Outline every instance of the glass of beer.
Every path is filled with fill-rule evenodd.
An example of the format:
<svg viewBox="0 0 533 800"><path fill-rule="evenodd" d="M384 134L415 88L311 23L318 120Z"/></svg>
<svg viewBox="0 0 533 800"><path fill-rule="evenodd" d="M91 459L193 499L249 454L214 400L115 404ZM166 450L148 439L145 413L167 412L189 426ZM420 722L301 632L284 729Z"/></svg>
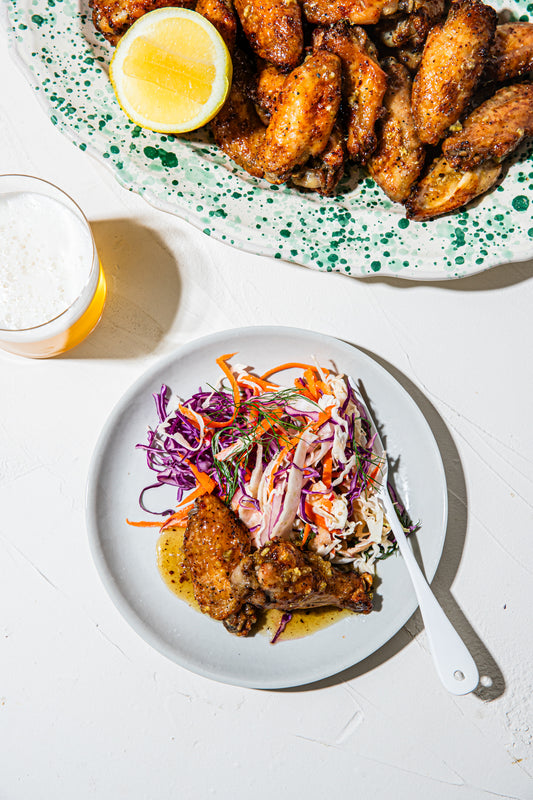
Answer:
<svg viewBox="0 0 533 800"><path fill-rule="evenodd" d="M45 358L61 354L82 342L94 328L102 315L106 294L106 283L89 224L82 211L68 195L49 182L27 175L0 175L0 347L15 354L36 358Z"/></svg>

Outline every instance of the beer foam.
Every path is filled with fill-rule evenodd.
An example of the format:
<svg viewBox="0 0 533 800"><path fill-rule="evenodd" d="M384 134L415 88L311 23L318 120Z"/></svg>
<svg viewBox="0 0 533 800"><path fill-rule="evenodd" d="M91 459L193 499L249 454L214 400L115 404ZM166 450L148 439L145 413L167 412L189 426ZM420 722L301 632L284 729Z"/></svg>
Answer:
<svg viewBox="0 0 533 800"><path fill-rule="evenodd" d="M89 277L93 258L93 246L90 234L82 220L70 209L55 199L34 192L14 192L0 195L0 328L7 330L22 330L46 323L64 312L81 293Z"/></svg>

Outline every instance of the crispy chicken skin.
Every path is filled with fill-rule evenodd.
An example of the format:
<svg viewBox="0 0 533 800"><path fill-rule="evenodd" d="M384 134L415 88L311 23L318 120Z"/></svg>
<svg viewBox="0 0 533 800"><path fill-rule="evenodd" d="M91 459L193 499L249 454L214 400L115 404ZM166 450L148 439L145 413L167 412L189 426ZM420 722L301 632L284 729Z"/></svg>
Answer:
<svg viewBox="0 0 533 800"><path fill-rule="evenodd" d="M312 158L299 170L293 173L291 179L292 183L303 189L313 190L324 196L329 196L333 194L344 172L345 158L345 148L344 137L340 128L336 125L333 130L325 149L320 155Z"/></svg>
<svg viewBox="0 0 533 800"><path fill-rule="evenodd" d="M514 22L497 26L485 75L487 79L499 82L507 81L526 76L533 68L533 23L525 22Z"/></svg>
<svg viewBox="0 0 533 800"><path fill-rule="evenodd" d="M425 149L418 138L411 111L411 78L407 68L391 58L384 62L389 78L389 85L384 101L386 114L380 125L377 150L372 154L367 166L369 173L392 201L403 202L408 196L412 186L423 168L425 157Z"/></svg>
<svg viewBox="0 0 533 800"><path fill-rule="evenodd" d="M515 149L525 138L533 136L533 84L518 84L502 88L480 106L464 121L462 130L446 139L442 146L443 153L453 168L470 169L490 159L501 160Z"/></svg>
<svg viewBox="0 0 533 800"><path fill-rule="evenodd" d="M406 203L408 219L419 221L430 219L455 210L459 208L485 192L495 184L499 177L502 169L501 165L492 161L488 161L470 171L455 170L444 157L438 157L431 166L429 171L415 187Z"/></svg>
<svg viewBox="0 0 533 800"><path fill-rule="evenodd" d="M395 14L399 7L400 0L303 0L303 9L304 15L308 22L313 24L326 25L342 21L347 21L353 24L359 25L376 24L382 15Z"/></svg>
<svg viewBox="0 0 533 800"><path fill-rule="evenodd" d="M239 17L244 33L254 52L260 57L267 61L282 67L292 68L299 64L302 58L303 50L303 32L300 6L297 0L235 0L235 8Z"/></svg>
<svg viewBox="0 0 533 800"><path fill-rule="evenodd" d="M417 49L422 49L431 28L444 13L445 5L444 0L414 0L410 5L408 15L396 15L392 18L384 18L379 24L377 29L379 40L388 47L395 48L407 45Z"/></svg>
<svg viewBox="0 0 533 800"><path fill-rule="evenodd" d="M283 71L278 67L272 64L261 62L259 65L257 80L254 91L254 99L260 115L266 125L268 124L280 97L282 89L287 78L287 73Z"/></svg>
<svg viewBox="0 0 533 800"><path fill-rule="evenodd" d="M313 45L317 53L323 50L336 54L340 59L342 66L342 91L349 110L347 146L349 155L360 163L365 163L375 148L377 141L374 129L377 121L383 111L382 104L387 86L387 77L377 61L377 51L363 29L341 21L329 27L315 29L313 36Z"/></svg>
<svg viewBox="0 0 533 800"><path fill-rule="evenodd" d="M310 157L319 155L326 147L334 125L341 98L341 65L338 57L326 51L320 51L309 56L302 65L293 70L287 78L265 134L265 144L262 160L266 179L273 183L281 183L287 181L293 170L308 161Z"/></svg>
<svg viewBox="0 0 533 800"><path fill-rule="evenodd" d="M233 80L229 96L221 110L211 122L211 128L216 143L229 157L250 174L255 177L263 177L264 173L261 156L265 141L266 128L257 113L251 96L246 61L240 50L235 52L233 59Z"/></svg>
<svg viewBox="0 0 533 800"><path fill-rule="evenodd" d="M233 5L232 0L198 0L195 10L213 24L224 40L230 53L234 52L237 30L237 20Z"/></svg>
<svg viewBox="0 0 533 800"><path fill-rule="evenodd" d="M205 495L197 500L190 514L184 537L185 563L193 582L194 594L202 612L218 620L223 620L243 605L240 595L235 589L230 579L233 570L251 550L251 538L248 530L233 512L219 499L212 495Z"/></svg>
<svg viewBox="0 0 533 800"><path fill-rule="evenodd" d="M428 144L436 144L444 135L448 127L459 119L467 105L485 66L496 26L496 11L478 0L455 0L443 25L436 26L430 31L424 49L421 64L413 82L412 103L415 122L421 141Z"/></svg>
<svg viewBox="0 0 533 800"><path fill-rule="evenodd" d="M235 569L231 577L232 582L252 605L263 608L275 608L288 611L303 608L310 608L330 605L365 614L372 610L371 587L373 578L367 573L360 575L354 572L343 572L317 554L303 550L287 540L272 539L259 550L246 557Z"/></svg>
<svg viewBox="0 0 533 800"><path fill-rule="evenodd" d="M111 44L116 45L121 37L138 18L155 9L169 6L193 9L197 0L90 0L90 5L93 10L93 22L95 26Z"/></svg>

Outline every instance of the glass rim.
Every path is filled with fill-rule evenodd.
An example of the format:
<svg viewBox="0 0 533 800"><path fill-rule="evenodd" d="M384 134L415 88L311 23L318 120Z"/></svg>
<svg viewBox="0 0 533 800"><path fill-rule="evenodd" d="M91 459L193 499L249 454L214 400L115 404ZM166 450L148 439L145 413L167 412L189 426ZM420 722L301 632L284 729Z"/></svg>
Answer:
<svg viewBox="0 0 533 800"><path fill-rule="evenodd" d="M87 279L77 297L59 314L39 324L24 328L5 328L0 325L0 333L16 334L37 331L44 328L67 314L80 299L84 293L92 278L95 265L99 265L95 241L90 224L85 214L79 205L68 193L58 186L50 181L32 175L21 173L0 173L0 184L4 178L16 178L28 179L39 184L45 184L50 186L64 196L78 211L89 234L92 247L92 262ZM0 195L3 194L0 185Z"/></svg>

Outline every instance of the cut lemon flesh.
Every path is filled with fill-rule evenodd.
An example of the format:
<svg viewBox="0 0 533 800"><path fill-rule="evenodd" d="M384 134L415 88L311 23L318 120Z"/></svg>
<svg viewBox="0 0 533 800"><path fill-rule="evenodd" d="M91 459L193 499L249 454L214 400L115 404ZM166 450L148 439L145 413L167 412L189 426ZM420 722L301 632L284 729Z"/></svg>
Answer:
<svg viewBox="0 0 533 800"><path fill-rule="evenodd" d="M214 26L201 15L187 9L167 7L150 12L139 18L120 40L110 66L110 78L119 104L132 121L138 125L158 132L179 133L197 129L214 117L225 101L231 84L232 66L230 55L222 38Z"/></svg>

